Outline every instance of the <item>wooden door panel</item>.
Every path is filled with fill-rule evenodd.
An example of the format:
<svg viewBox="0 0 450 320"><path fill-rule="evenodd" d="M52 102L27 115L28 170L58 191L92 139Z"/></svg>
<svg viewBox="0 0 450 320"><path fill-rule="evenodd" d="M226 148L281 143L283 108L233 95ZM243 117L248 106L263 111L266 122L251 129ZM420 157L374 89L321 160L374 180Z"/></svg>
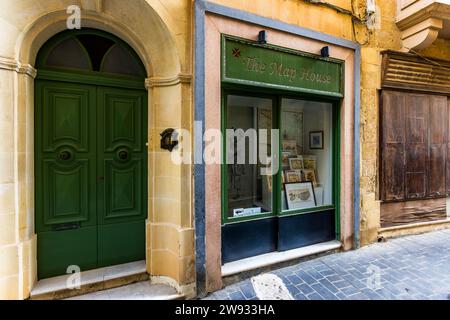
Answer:
<svg viewBox="0 0 450 320"><path fill-rule="evenodd" d="M95 108L96 100L96 89L90 86L68 84L46 81L38 81L36 85L36 184L36 228L38 232L49 231L63 227L57 225L78 222L82 227L96 224L96 186L96 136L95 132L96 112Z"/></svg>
<svg viewBox="0 0 450 320"><path fill-rule="evenodd" d="M90 165L88 160L79 161L73 168L61 168L54 164L54 161L48 160L44 162L43 183L43 194L44 198L43 213L43 223L48 226L68 223L88 221L90 213L90 204L92 194L89 194L89 177Z"/></svg>
<svg viewBox="0 0 450 320"><path fill-rule="evenodd" d="M447 194L450 194L450 99L448 99L447 102L448 107L447 108L447 150L446 175L446 186Z"/></svg>
<svg viewBox="0 0 450 320"><path fill-rule="evenodd" d="M428 191L428 195L432 197L437 196L441 196L445 195L446 185L445 176L446 178L446 153L447 149L446 145L434 145L430 147L429 175Z"/></svg>
<svg viewBox="0 0 450 320"><path fill-rule="evenodd" d="M428 197L444 196L446 193L446 179L447 171L446 167L447 163L447 153L448 121L448 106L447 97L434 96L430 96L430 108L429 131L429 160Z"/></svg>
<svg viewBox="0 0 450 320"><path fill-rule="evenodd" d="M442 144L447 143L447 135L448 137L447 128L448 124L447 111L448 107L447 102L447 97L430 96L430 106L429 115L430 119L429 126L429 141L430 145L437 144Z"/></svg>
<svg viewBox="0 0 450 320"><path fill-rule="evenodd" d="M427 177L428 143L428 117L429 103L427 95L408 94L404 94L405 98L406 119L405 140L405 185L406 199L416 199L426 197Z"/></svg>
<svg viewBox="0 0 450 320"><path fill-rule="evenodd" d="M427 157L427 148L426 144L408 144L406 147L406 152L405 189L407 199L411 199L422 198L426 196L426 185Z"/></svg>
<svg viewBox="0 0 450 320"><path fill-rule="evenodd" d="M409 144L406 148L406 172L419 173L426 173L427 165L427 145L423 144Z"/></svg>
<svg viewBox="0 0 450 320"><path fill-rule="evenodd" d="M411 144L426 144L428 135L428 120L429 108L428 97L424 95L405 95L406 115L406 130L405 134L406 138L406 143Z"/></svg>
<svg viewBox="0 0 450 320"><path fill-rule="evenodd" d="M80 89L82 88L63 87L56 85L50 85L43 88L43 100L42 111L44 116L41 123L46 129L42 130L43 140L43 152L54 152L58 147L69 145L81 152L89 152L89 119L92 113L89 109L89 99L92 98L92 92L88 88Z"/></svg>
<svg viewBox="0 0 450 320"><path fill-rule="evenodd" d="M127 222L131 219L145 219L147 215L146 202L147 186L146 171L147 156L145 143L147 134L146 117L147 117L146 92L106 88L98 88L99 137L98 160L99 170L104 178L103 182L99 187L99 207L102 213L99 217L99 224Z"/></svg>
<svg viewBox="0 0 450 320"><path fill-rule="evenodd" d="M383 103L382 108L382 122L381 126L382 130L382 159L381 163L382 167L382 199L387 201L394 200L401 200L405 198L405 97L397 93L384 90L382 98Z"/></svg>
<svg viewBox="0 0 450 320"><path fill-rule="evenodd" d="M106 172L105 181L109 182L106 185L105 220L112 220L116 218L145 218L144 215L147 209L143 207L144 202L142 198L144 196L143 191L143 185L145 182L142 178L144 170L144 164L141 158L133 161L130 165L122 167L117 165L112 161L107 160L105 163L106 167Z"/></svg>
<svg viewBox="0 0 450 320"><path fill-rule="evenodd" d="M105 128L104 132L105 140L105 152L114 152L117 148L126 146L134 152L142 152L143 148L143 122L143 100L144 96L141 94L131 94L116 90L113 92L105 92L103 96L105 108L104 111L104 122Z"/></svg>
<svg viewBox="0 0 450 320"><path fill-rule="evenodd" d="M383 94L383 119L382 117L383 125L383 143L405 143L405 97L402 95L394 92L384 91Z"/></svg>
<svg viewBox="0 0 450 320"><path fill-rule="evenodd" d="M405 176L404 165L405 167L404 152L404 144L387 144L384 148L383 162L384 200L399 200L404 199L405 195L405 190L404 186Z"/></svg>
<svg viewBox="0 0 450 320"><path fill-rule="evenodd" d="M147 128L147 92L98 87L98 116L99 120L98 131L98 169L102 179L98 187L98 206L99 210L98 221L98 260L99 266L125 263L145 259L145 220L147 216L147 150L146 146Z"/></svg>
<svg viewBox="0 0 450 320"><path fill-rule="evenodd" d="M409 199L415 199L424 198L426 195L426 177L424 173L406 173L406 179L405 183L406 187L406 198Z"/></svg>
<svg viewBox="0 0 450 320"><path fill-rule="evenodd" d="M66 274L68 266L78 265L83 271L97 266L96 205L96 88L91 86L37 80L35 88L35 179L36 231L38 235L37 255L38 263L38 278L41 279Z"/></svg>

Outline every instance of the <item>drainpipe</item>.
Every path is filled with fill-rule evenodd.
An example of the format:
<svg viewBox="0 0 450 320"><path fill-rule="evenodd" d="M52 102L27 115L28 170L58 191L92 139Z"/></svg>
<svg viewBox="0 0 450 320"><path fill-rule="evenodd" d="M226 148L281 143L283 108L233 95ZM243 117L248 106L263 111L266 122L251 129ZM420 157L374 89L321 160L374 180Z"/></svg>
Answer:
<svg viewBox="0 0 450 320"><path fill-rule="evenodd" d="M354 86L355 94L354 121L354 191L353 207L354 217L354 243L353 245L354 249L360 248L360 206L361 202L360 197L360 173L361 165L360 161L361 157L360 130L360 114L361 92L361 48L359 45L355 52L355 82Z"/></svg>
<svg viewBox="0 0 450 320"><path fill-rule="evenodd" d="M354 130L355 144L354 150L355 154L354 165L354 249L358 249L361 247L360 238L360 208L361 204L360 183L361 156L360 133L360 124L361 84L361 48L359 47L355 52L355 65L359 70L356 75L355 84L355 126ZM376 0L367 0L366 5L366 12L367 22L376 12Z"/></svg>

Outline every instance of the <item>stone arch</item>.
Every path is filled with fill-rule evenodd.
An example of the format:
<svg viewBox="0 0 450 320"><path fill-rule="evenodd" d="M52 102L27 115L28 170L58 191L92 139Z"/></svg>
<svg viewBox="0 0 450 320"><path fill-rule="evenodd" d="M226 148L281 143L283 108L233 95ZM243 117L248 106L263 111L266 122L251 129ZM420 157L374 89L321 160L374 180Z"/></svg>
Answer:
<svg viewBox="0 0 450 320"><path fill-rule="evenodd" d="M12 284L17 287L17 294L13 298L27 298L36 281L36 235L34 229L34 187L34 79L36 75L35 62L39 50L51 37L67 29L66 23L68 15L66 9L67 2L56 0L48 0L45 7L33 0L26 0L24 4L8 1L0 5L6 14L0 20L2 39L0 49L0 79L11 93L4 91L0 96L0 105L7 106L8 116L3 117L9 121L0 122L0 127L5 126L10 137L6 166L8 174L0 179L0 187L6 186L12 201L8 208L17 218L3 228L14 230L11 242L16 257L22 257L11 263L17 266L11 274ZM174 35L174 26L166 24L149 0L135 0L132 7L121 0L77 0L82 9L82 27L97 29L113 34L129 44L139 56L146 68L147 76L146 86L149 91L149 151L154 153L149 162L149 182L155 179L150 173L154 171L155 163L168 157L166 153L158 152L159 134L166 127L181 128L189 125L190 114L182 109L190 110L190 75L184 74L183 70L190 72L190 59L184 58L183 46ZM184 272L184 265L191 265L194 258L190 252L186 259L179 251L169 256L159 256L153 259L153 251L149 246L150 240L147 232L147 270L151 275L162 276L161 282L181 286L193 283L193 272ZM187 238L186 234L193 235L189 208L190 199L185 198L186 206L178 205L176 210L169 206L179 224L171 227L171 235L181 238ZM181 170L178 166L167 173L167 168L159 169L161 175L166 176L172 174L170 178L180 185L186 185L185 190L190 190L190 173L188 169ZM146 230L153 230L154 210L149 200L149 223ZM162 191L154 187L149 189L149 198L156 198ZM174 192L174 198L166 200L171 204L180 202L180 196ZM151 264L153 260L160 261L161 269ZM22 8L27 5L27 17L23 16ZM174 261L178 264L170 270L166 270L166 266L174 265ZM164 225L165 221L157 221L160 225ZM173 249L180 250L179 245Z"/></svg>
<svg viewBox="0 0 450 320"><path fill-rule="evenodd" d="M120 20L120 16L128 16L122 10L118 16L114 16L114 5L111 6L111 12L106 12L107 8L106 4L112 4L117 2L117 0L109 0L104 2L105 7L98 9L101 11L89 10L82 10L82 27L86 27L105 31L114 34L130 45L136 52L144 63L149 78L173 78L178 76L181 72L181 64L172 35L158 14L144 0L140 0L142 6L144 10L139 14L140 20L147 23L152 32L143 32L142 28L134 31L132 27ZM68 29L66 23L68 16L66 9L47 13L41 16L26 28L17 41L16 46L17 60L23 65L33 67L39 50L45 42L53 36Z"/></svg>

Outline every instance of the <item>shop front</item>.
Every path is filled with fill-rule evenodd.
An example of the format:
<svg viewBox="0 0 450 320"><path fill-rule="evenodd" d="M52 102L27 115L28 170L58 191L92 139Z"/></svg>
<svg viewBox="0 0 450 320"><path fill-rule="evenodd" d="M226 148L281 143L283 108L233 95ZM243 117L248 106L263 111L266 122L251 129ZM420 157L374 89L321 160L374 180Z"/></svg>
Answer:
<svg viewBox="0 0 450 320"><path fill-rule="evenodd" d="M328 241L339 239L339 196L339 170L338 165L340 150L337 128L339 128L339 116L342 98L343 62L338 60L238 38L222 35L222 134L225 138L222 169L222 264L250 257L277 251L284 251Z"/></svg>
<svg viewBox="0 0 450 320"><path fill-rule="evenodd" d="M354 67L359 61L359 46L355 43L300 28L294 28L236 10L208 4L205 8L197 8L196 86L195 121L204 125L196 127L196 158L210 156L211 146L218 143L211 138L210 132L221 132L220 161L195 162L197 284L199 292L211 292L221 288L223 283L242 272L254 270L280 262L337 249L348 250L357 246L359 219L359 68ZM204 139L203 150L199 152L200 127Z"/></svg>

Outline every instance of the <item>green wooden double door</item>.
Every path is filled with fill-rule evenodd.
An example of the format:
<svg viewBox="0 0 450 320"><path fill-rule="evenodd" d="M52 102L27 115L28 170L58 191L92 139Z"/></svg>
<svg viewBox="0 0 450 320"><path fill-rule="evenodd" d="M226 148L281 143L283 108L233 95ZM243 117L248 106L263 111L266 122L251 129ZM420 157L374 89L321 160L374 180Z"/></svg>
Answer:
<svg viewBox="0 0 450 320"><path fill-rule="evenodd" d="M38 275L40 279L66 274L69 267L78 266L82 271L145 259L145 221L147 214L147 91L38 80L36 84L35 134L36 212L36 230L38 237Z"/></svg>

